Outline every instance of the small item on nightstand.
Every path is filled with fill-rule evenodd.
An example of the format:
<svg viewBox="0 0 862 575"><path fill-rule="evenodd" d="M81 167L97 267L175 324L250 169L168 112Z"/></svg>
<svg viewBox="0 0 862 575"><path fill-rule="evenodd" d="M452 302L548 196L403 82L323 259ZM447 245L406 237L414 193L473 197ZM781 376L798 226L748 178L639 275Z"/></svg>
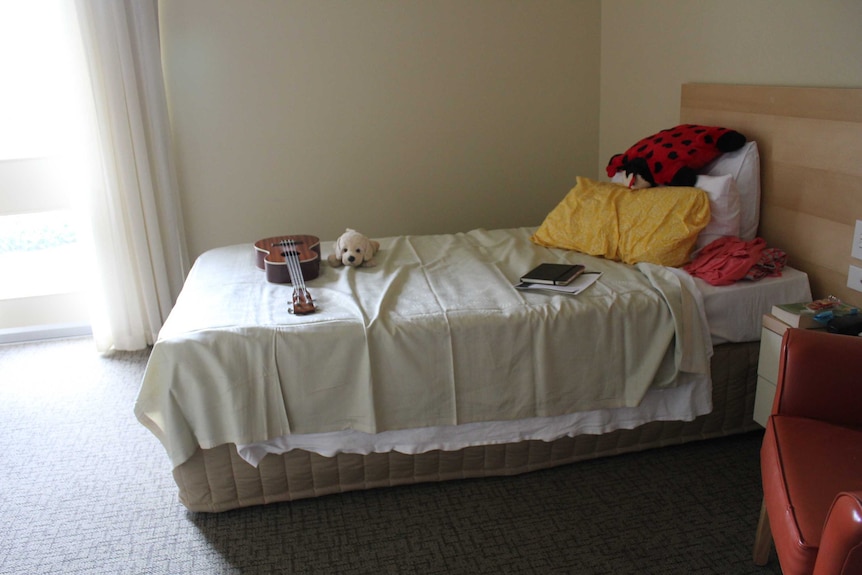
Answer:
<svg viewBox="0 0 862 575"><path fill-rule="evenodd" d="M808 329L826 328L827 323L834 318L858 314L858 308L844 303L833 296L810 302L774 305L770 313L783 322L792 327Z"/></svg>
<svg viewBox="0 0 862 575"><path fill-rule="evenodd" d="M862 315L858 314L835 317L829 320L826 325L828 331L834 333L854 336L858 336L862 335Z"/></svg>

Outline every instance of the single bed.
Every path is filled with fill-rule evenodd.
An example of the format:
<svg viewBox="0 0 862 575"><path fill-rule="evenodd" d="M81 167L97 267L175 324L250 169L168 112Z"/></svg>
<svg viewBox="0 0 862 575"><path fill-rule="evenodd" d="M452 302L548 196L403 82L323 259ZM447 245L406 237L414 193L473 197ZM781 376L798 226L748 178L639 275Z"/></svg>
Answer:
<svg viewBox="0 0 862 575"><path fill-rule="evenodd" d="M629 265L533 242L536 228L476 230L461 234L382 238L378 268L322 269L319 277L307 283L321 310L312 316L293 316L286 311L290 287L270 283L256 266L253 244L214 249L199 257L152 353L136 407L136 416L165 444L183 505L194 511L216 511L353 490L431 481L521 473L589 458L748 431L757 428L752 419L760 318L773 304L810 298L809 274L787 266L781 276L717 288L672 267L653 264ZM520 274L543 261L582 263L600 278L578 296L518 291L513 286Z"/></svg>

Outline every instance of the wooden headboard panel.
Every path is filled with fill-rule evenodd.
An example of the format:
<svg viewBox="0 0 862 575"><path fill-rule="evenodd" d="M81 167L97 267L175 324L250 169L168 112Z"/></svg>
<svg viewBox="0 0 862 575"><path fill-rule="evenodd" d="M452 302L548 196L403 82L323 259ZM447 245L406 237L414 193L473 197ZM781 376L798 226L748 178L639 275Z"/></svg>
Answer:
<svg viewBox="0 0 862 575"><path fill-rule="evenodd" d="M723 126L737 130L758 143L761 165L761 217L758 235L764 238L769 246L783 249L788 255L789 265L804 271L809 275L814 298L831 294L856 305L862 304L862 294L847 287L849 264L862 267L862 260L853 259L850 253L856 219L862 219L862 89L817 88L702 84L685 84L682 88L680 122Z"/></svg>

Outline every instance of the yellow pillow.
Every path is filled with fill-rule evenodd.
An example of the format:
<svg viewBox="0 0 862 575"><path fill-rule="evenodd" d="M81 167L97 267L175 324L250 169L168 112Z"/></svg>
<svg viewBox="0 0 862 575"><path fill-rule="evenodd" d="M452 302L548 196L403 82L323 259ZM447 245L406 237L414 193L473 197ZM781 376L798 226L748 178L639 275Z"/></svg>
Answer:
<svg viewBox="0 0 862 575"><path fill-rule="evenodd" d="M539 245L572 250L630 264L646 262L675 267L686 264L699 233L711 221L708 195L702 189L686 187L661 187L633 190L619 184L598 182L578 176L577 184L549 214L531 239Z"/></svg>

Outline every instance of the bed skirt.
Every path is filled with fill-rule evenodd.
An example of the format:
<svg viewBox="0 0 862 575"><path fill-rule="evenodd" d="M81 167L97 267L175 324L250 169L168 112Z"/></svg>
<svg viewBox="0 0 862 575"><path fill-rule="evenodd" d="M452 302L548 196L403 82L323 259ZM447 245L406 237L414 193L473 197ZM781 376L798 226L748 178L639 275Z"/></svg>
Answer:
<svg viewBox="0 0 862 575"><path fill-rule="evenodd" d="M752 419L756 385L759 342L717 345L712 361L713 411L692 421L651 422L630 430L619 430L605 434L564 437L551 442L532 440L515 443L470 447L455 451L435 451L412 455L395 452L363 455L342 453L330 458L302 450L293 450L281 455L267 454L256 469L242 459L232 443L209 449L198 449L192 457L174 469L173 475L179 489L179 499L190 511L217 512L243 507L308 498L350 491L458 479L515 475L583 460L752 431L760 428Z"/></svg>

